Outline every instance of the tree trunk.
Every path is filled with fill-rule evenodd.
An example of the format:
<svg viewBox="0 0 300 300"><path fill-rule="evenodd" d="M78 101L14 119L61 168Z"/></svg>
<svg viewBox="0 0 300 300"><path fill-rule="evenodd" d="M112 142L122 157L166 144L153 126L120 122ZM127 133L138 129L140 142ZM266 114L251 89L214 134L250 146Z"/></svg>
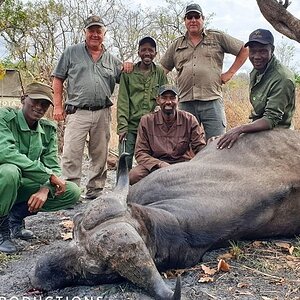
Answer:
<svg viewBox="0 0 300 300"><path fill-rule="evenodd" d="M275 30L292 39L300 42L300 20L292 15L291 13L287 11L285 7L276 0L256 0L260 10L262 14L269 23L273 26Z"/></svg>

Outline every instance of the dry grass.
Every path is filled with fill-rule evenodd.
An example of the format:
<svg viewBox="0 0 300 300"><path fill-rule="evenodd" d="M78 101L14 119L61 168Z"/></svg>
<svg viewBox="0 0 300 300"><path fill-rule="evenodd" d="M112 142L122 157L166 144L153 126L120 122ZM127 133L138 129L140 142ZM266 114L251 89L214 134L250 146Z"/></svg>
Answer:
<svg viewBox="0 0 300 300"><path fill-rule="evenodd" d="M249 117L251 109L251 105L248 99L248 86L241 87L237 87L231 86L224 89L224 97L225 107L227 119L227 129L232 128L241 124L248 123L249 121ZM294 117L294 125L295 129L300 130L300 109L299 105L300 99L300 89L297 89L296 98L296 109Z"/></svg>

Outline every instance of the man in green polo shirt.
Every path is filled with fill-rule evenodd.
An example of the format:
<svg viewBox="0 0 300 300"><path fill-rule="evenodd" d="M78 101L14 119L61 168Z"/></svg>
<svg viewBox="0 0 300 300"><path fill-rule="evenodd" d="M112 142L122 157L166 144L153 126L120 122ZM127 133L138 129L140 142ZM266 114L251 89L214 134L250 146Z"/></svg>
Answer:
<svg viewBox="0 0 300 300"><path fill-rule="evenodd" d="M163 85L167 82L167 78L162 68L156 65L153 61L157 53L155 40L148 36L141 39L139 42L138 54L141 60L133 66L133 70L130 74L122 73L120 81L117 110L117 132L119 136L119 155L124 151L130 154L127 160L128 169L131 169L137 135L138 126L142 116L153 111L157 104L156 99L159 86Z"/></svg>
<svg viewBox="0 0 300 300"><path fill-rule="evenodd" d="M241 134L257 132L272 129L275 127L290 128L292 125L292 118L294 114L295 106L295 78L293 72L281 64L276 58L274 54L274 38L271 32L265 29L257 29L249 35L249 40L244 46L249 48L249 58L254 68L250 75L250 101L253 107L250 117L254 122L236 127L230 130L219 139L217 145L218 149L231 148Z"/></svg>
<svg viewBox="0 0 300 300"><path fill-rule="evenodd" d="M80 198L80 189L73 183L67 183L59 177L60 173L57 151L57 140L56 125L50 121L42 118L51 104L53 105L51 86L36 82L28 85L21 99L22 109L0 108L0 142L1 146L0 157L0 252L9 253L15 253L17 249L10 236L10 231L13 238L29 239L33 237L33 232L24 228L24 218L39 211L53 211L67 208L74 204Z"/></svg>

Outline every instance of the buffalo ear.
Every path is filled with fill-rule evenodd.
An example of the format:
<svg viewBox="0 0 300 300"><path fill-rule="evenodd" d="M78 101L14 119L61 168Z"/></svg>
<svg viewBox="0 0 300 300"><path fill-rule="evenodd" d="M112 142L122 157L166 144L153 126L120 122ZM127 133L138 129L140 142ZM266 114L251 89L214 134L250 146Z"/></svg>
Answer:
<svg viewBox="0 0 300 300"><path fill-rule="evenodd" d="M117 172L117 180L115 189L118 190L122 190L123 194L126 190L126 195L128 194L129 186L129 180L127 163L127 159L126 158L131 154L124 152L119 157Z"/></svg>

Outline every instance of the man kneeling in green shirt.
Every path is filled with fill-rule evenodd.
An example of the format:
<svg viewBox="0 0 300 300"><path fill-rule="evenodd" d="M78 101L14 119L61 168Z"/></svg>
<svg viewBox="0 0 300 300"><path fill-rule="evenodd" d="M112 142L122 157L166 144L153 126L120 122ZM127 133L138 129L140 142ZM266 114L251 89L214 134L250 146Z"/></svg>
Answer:
<svg viewBox="0 0 300 300"><path fill-rule="evenodd" d="M24 227L24 218L40 211L53 211L70 207L80 198L80 189L73 182L66 182L59 177L60 169L58 161L56 125L50 121L42 119L50 105L53 105L52 90L50 86L36 82L28 85L23 96L21 97L22 109L0 108L0 142L1 146L0 159L0 251L6 253L15 253L17 249L11 238L31 239L34 233Z"/></svg>

